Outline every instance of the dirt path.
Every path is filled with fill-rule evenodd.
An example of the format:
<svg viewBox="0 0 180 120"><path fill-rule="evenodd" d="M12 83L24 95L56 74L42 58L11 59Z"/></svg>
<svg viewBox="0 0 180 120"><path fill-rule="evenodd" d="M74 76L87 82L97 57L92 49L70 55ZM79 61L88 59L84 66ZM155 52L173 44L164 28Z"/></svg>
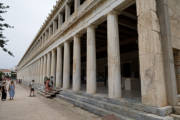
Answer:
<svg viewBox="0 0 180 120"><path fill-rule="evenodd" d="M11 101L10 100L4 101L0 101L0 120L99 120L101 119L97 116L81 109L73 106L73 105L63 100L57 98L55 99L47 99L41 96L32 97L28 97L29 93L29 91L21 86L17 85L16 87L16 91L15 100Z"/></svg>

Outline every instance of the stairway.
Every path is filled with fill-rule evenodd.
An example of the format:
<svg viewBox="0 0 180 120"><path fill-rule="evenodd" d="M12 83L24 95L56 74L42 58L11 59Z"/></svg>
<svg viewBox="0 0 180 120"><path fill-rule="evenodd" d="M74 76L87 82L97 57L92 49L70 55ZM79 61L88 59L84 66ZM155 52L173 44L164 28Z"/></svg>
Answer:
<svg viewBox="0 0 180 120"><path fill-rule="evenodd" d="M139 103L136 103L130 102L124 99L120 100L118 100L107 98L101 96L91 95L81 92L76 93L69 90L63 90L56 96L67 100L75 105L84 109L91 112L101 116L110 115L114 115L122 120L174 120L172 116L169 115L172 113L172 107L169 106L161 108L151 107L143 105Z"/></svg>
<svg viewBox="0 0 180 120"><path fill-rule="evenodd" d="M175 120L180 120L180 102L178 102L179 103L175 106L173 106L173 113L175 113L171 115L174 119ZM180 101L179 99L180 99L178 95L178 100Z"/></svg>
<svg viewBox="0 0 180 120"><path fill-rule="evenodd" d="M56 93L57 94L61 91L56 89L54 90L52 90L48 92L43 89L39 89L37 93L47 98L52 98L56 97Z"/></svg>

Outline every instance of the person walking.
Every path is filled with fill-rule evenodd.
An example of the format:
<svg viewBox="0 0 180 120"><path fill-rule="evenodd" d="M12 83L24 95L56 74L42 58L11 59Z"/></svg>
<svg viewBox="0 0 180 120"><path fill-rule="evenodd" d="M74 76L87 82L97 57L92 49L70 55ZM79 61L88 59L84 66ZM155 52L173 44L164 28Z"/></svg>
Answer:
<svg viewBox="0 0 180 120"><path fill-rule="evenodd" d="M14 99L15 91L15 86L14 81L11 81L9 85L8 91L9 91L10 100L13 100Z"/></svg>
<svg viewBox="0 0 180 120"><path fill-rule="evenodd" d="M4 80L1 88L2 95L1 98L2 101L5 101L7 96L7 92L6 83Z"/></svg>
<svg viewBox="0 0 180 120"><path fill-rule="evenodd" d="M29 96L31 97L36 95L34 93L35 89L35 80L32 80L29 86L30 86L30 95ZM32 94L32 95L31 96L31 94Z"/></svg>

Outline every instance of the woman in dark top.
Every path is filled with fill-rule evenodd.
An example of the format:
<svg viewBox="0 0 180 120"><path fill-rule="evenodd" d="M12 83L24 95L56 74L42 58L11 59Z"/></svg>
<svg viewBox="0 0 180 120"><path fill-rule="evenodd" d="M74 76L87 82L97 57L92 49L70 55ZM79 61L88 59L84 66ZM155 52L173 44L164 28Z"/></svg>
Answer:
<svg viewBox="0 0 180 120"><path fill-rule="evenodd" d="M6 82L3 82L3 84L1 88L2 96L1 95L1 100L4 101L6 100L7 95Z"/></svg>

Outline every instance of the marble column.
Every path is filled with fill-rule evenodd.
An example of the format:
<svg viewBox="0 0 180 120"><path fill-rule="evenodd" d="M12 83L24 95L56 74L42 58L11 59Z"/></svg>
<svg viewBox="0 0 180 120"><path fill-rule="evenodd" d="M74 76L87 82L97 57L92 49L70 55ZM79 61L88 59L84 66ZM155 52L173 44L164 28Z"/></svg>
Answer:
<svg viewBox="0 0 180 120"><path fill-rule="evenodd" d="M80 5L80 0L75 0L75 5L74 9L75 7L75 12L77 12Z"/></svg>
<svg viewBox="0 0 180 120"><path fill-rule="evenodd" d="M38 75L38 79L37 83L39 84L40 78L39 80L40 72L39 74L40 68L40 60L38 60L38 72L37 70Z"/></svg>
<svg viewBox="0 0 180 120"><path fill-rule="evenodd" d="M61 88L62 84L62 64L63 66L62 59L62 48L63 47L59 46L57 48L57 59L56 72L56 88Z"/></svg>
<svg viewBox="0 0 180 120"><path fill-rule="evenodd" d="M51 55L50 51L47 55L47 77L50 78L51 72Z"/></svg>
<svg viewBox="0 0 180 120"><path fill-rule="evenodd" d="M96 92L96 49L95 34L95 27L92 25L88 27L87 30L87 93L91 94L95 94Z"/></svg>
<svg viewBox="0 0 180 120"><path fill-rule="evenodd" d="M58 26L60 29L63 23L63 18L62 13L59 13L58 18Z"/></svg>
<svg viewBox="0 0 180 120"><path fill-rule="evenodd" d="M46 64L47 58L46 60L46 55L44 55L43 68L43 82L46 75Z"/></svg>
<svg viewBox="0 0 180 120"><path fill-rule="evenodd" d="M40 58L40 63L39 76L39 84L41 84L41 78L42 80L41 75L42 63L42 58Z"/></svg>
<svg viewBox="0 0 180 120"><path fill-rule="evenodd" d="M118 16L116 12L114 11L113 11L109 13L107 17L107 22L108 40L108 96L111 98L118 98L122 96L121 89L121 78L120 61L120 53L119 36L118 20Z"/></svg>
<svg viewBox="0 0 180 120"><path fill-rule="evenodd" d="M38 81L38 61L36 61L35 66L35 70L36 68L35 72L36 76L35 78L36 84Z"/></svg>
<svg viewBox="0 0 180 120"><path fill-rule="evenodd" d="M70 16L70 8L68 4L66 4L65 7L65 21L68 21L68 19Z"/></svg>
<svg viewBox="0 0 180 120"><path fill-rule="evenodd" d="M140 69L141 85L141 89L142 103L146 105L161 107L168 105L167 100L166 84L165 79L165 71L163 56L162 46L162 42L160 34L160 27L159 20L157 14L156 0L146 0L148 1L142 0L136 0L137 9L138 23L138 33L139 53Z"/></svg>
<svg viewBox="0 0 180 120"><path fill-rule="evenodd" d="M70 43L69 42L65 42L64 45L64 59L63 74L63 89L67 89L70 88Z"/></svg>
<svg viewBox="0 0 180 120"><path fill-rule="evenodd" d="M40 84L40 73L41 63L39 58L38 63L38 84Z"/></svg>
<svg viewBox="0 0 180 120"><path fill-rule="evenodd" d="M49 29L49 36L48 34L49 38L52 34L52 29L50 24L48 31Z"/></svg>
<svg viewBox="0 0 180 120"><path fill-rule="evenodd" d="M73 53L74 51L73 58L73 91L79 91L81 87L81 44L80 39L78 35L74 36L74 44Z"/></svg>
<svg viewBox="0 0 180 120"><path fill-rule="evenodd" d="M32 80L36 79L35 78L35 76L34 73L35 73L34 70L35 72L34 67L34 62L32 65ZM25 79L26 79L26 78L25 77Z"/></svg>
<svg viewBox="0 0 180 120"><path fill-rule="evenodd" d="M41 64L41 84L43 84L43 73L44 65L43 67L44 59L42 55L41 61L42 59Z"/></svg>
<svg viewBox="0 0 180 120"><path fill-rule="evenodd" d="M44 58L45 58L44 65L44 76L47 77L47 55L45 53Z"/></svg>
<svg viewBox="0 0 180 120"><path fill-rule="evenodd" d="M163 53L164 64L165 70L164 68L165 73L166 91L168 103L168 105L172 105L172 106L176 105L178 101L177 100L177 90L175 70L174 62L174 58L172 46L172 40L171 35L172 33L170 28L171 26L170 22L171 22L169 17L169 13L167 12L169 8L168 4L167 6L168 2L167 0L157 0L156 3L157 11L157 15L159 20L158 20L159 22L162 46L162 50L164 54Z"/></svg>
<svg viewBox="0 0 180 120"><path fill-rule="evenodd" d="M32 73L32 77L31 80L35 79L34 78L34 64L32 62L32 71L31 69Z"/></svg>
<svg viewBox="0 0 180 120"><path fill-rule="evenodd" d="M177 86L178 90L178 94L180 94L180 50L177 50L175 54L175 66L176 76Z"/></svg>
<svg viewBox="0 0 180 120"><path fill-rule="evenodd" d="M51 59L52 57L51 64L51 76L53 76L53 81L54 79L53 83L55 84L53 84L55 88L56 84L56 52L54 48L51 52L52 56Z"/></svg>
<svg viewBox="0 0 180 120"><path fill-rule="evenodd" d="M53 34L56 32L57 28L56 29L57 24L55 20L53 22Z"/></svg>

